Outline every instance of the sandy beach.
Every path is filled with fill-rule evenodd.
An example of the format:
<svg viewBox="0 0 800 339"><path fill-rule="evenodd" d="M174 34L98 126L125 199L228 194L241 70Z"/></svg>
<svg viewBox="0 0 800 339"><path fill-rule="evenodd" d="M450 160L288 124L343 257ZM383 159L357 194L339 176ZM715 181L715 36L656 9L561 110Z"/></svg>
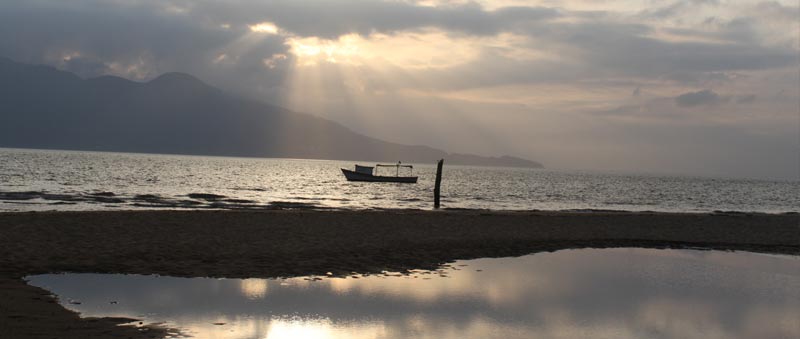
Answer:
<svg viewBox="0 0 800 339"><path fill-rule="evenodd" d="M239 211L145 211L4 213L0 217L0 331L11 338L156 338L164 336L166 329L115 326L127 319L82 319L58 305L48 292L25 284L22 278L28 275L59 272L78 272L152 274L193 277L280 277L332 273L342 275L352 272L373 273L411 269L432 269L443 263L458 259L512 256L563 249L594 247L696 248L800 255L800 214L775 215L738 213L690 214L603 212L372 211Z"/></svg>

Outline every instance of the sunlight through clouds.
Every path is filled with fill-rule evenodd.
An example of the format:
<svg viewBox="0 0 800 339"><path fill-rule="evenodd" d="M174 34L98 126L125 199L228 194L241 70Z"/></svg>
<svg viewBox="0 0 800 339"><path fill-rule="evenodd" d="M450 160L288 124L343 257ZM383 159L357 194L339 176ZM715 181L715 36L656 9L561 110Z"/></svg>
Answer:
<svg viewBox="0 0 800 339"><path fill-rule="evenodd" d="M483 40L465 37L453 37L442 31L434 30L429 30L422 32L406 32L389 35L385 34L372 34L366 37L355 34L348 34L332 40L315 37L309 37L305 38L293 37L288 38L286 43L290 46L290 50L299 60L299 65L304 66L316 65L321 62L326 62L338 64L359 65L369 64L373 67L381 67L387 65L411 69L442 68L451 67L468 63L476 58L487 39Z"/></svg>
<svg viewBox="0 0 800 339"><path fill-rule="evenodd" d="M437 27L423 27L365 34L349 33L332 38L287 33L285 42L290 54L286 89L289 93L282 103L293 109L312 113L344 123L359 131L370 131L395 142L410 142L401 136L415 135L406 130L396 135L380 126L403 126L410 119L422 126L448 125L470 131L455 142L452 134L447 142L424 135L426 142L465 152L478 149L469 136L481 135L485 145L531 145L530 139L508 140L480 111L487 110L508 118L527 112L526 122L542 126L564 125L564 119L554 114L582 114L615 129L635 124L681 126L680 117L698 125L726 127L732 131L746 127L754 133L766 123L753 120L748 107L725 101L690 117L671 103L679 95L712 87L727 98L770 96L766 91L755 84L765 81L759 60L775 60L776 67L786 67L786 45L797 44L773 28L781 26L780 3L751 5L741 1L732 6L720 6L717 2L667 3L657 6L639 1L612 1L601 4L579 1L510 1L486 1L469 4L450 1L415 1L413 5L431 8L482 8L492 16L512 6L562 6L559 17L547 24L533 21L503 29L494 34L467 34ZM775 108L761 111L758 116L781 116L781 103L761 103ZM751 19L740 19L743 9L758 13ZM536 154L543 154L544 140L538 140ZM509 146L524 154L531 151L518 146ZM645 94L637 98L631 94L638 88ZM531 133L548 134L533 127ZM425 135L437 135L433 127ZM559 126L563 133L569 134L567 127ZM752 52L752 47L761 48L763 52ZM748 77L740 76L750 69ZM789 81L786 86L798 87ZM458 145L470 145L461 150Z"/></svg>
<svg viewBox="0 0 800 339"><path fill-rule="evenodd" d="M278 34L279 30L279 29L274 23L268 22L262 22L257 24L248 26L251 31L253 32L271 34Z"/></svg>
<svg viewBox="0 0 800 339"><path fill-rule="evenodd" d="M273 54L271 57L262 59L262 61L267 68L273 69L277 67L278 67L279 63L288 58L285 54L278 53L280 54Z"/></svg>
<svg viewBox="0 0 800 339"><path fill-rule="evenodd" d="M354 34L343 36L336 40L325 40L317 37L301 38L289 38L286 43L290 46L290 51L298 58L300 66L313 66L320 62L341 63L358 64L363 59L363 55L359 57L361 38Z"/></svg>
<svg viewBox="0 0 800 339"><path fill-rule="evenodd" d="M799 9L795 0L774 1L518 0L252 1L219 2L210 0L147 2L120 1L96 7L100 0L71 3L43 0L36 7L29 2L0 3L0 57L51 65L87 78L110 74L146 82L162 73L174 71L190 73L216 87L297 111L323 116L360 133L399 143L426 145L461 153L507 154L538 159L559 168L673 170L677 172L708 173L732 172L763 177L796 178L796 155L798 95ZM717 93L721 101L690 110L674 103L680 95L706 91ZM735 157L752 167L732 170L726 161L697 160L730 153L729 140L746 140ZM668 130L690 134L695 137L654 140L652 131ZM704 140L708 154L687 155L697 150L687 140ZM13 45L13 41L31 41L24 50ZM97 21L98 28L86 29L86 21ZM108 22L96 20L101 17L115 17ZM40 25L25 25L33 19ZM612 146L597 149L604 142Z"/></svg>

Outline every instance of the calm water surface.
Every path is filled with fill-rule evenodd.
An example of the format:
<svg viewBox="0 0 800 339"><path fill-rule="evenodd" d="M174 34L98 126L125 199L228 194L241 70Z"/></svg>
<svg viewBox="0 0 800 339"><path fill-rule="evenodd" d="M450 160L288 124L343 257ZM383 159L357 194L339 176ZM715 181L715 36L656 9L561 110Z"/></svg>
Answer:
<svg viewBox="0 0 800 339"><path fill-rule="evenodd" d="M339 168L352 168L354 162L161 155L5 149L0 149L0 211L129 209L136 208L340 208L350 209L403 208L431 209L435 167L429 164L415 165L415 174L420 176L418 184L370 183L346 182ZM442 207L506 210L578 210L601 209L642 211L705 212L716 210L771 213L800 212L800 182L721 179L691 177L606 174L529 169L452 166L445 164L442 188Z"/></svg>
<svg viewBox="0 0 800 339"><path fill-rule="evenodd" d="M28 277L30 283L58 294L65 307L81 312L83 316L123 316L143 319L147 322L163 322L198 338L252 339L275 338L702 338L800 338L800 258L714 251L627 249L590 249L561 251L511 258L458 261L437 272L415 272L408 276L377 275L340 278L238 279L184 278L87 274L44 275Z"/></svg>

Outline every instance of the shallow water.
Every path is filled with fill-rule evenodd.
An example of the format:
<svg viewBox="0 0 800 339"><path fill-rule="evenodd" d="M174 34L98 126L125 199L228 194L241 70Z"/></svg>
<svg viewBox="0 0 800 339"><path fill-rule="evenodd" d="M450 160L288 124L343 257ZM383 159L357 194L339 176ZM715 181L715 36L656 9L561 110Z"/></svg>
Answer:
<svg viewBox="0 0 800 339"><path fill-rule="evenodd" d="M43 275L28 277L30 284L45 288L60 296L62 304L87 316L125 316L166 323L198 338L242 339L251 338L554 338L799 338L800 329L800 258L736 252L632 249L585 249L536 254L517 258L483 259L456 262L437 272L416 272L403 276L392 274L341 278L239 279L185 278L88 274Z"/></svg>
<svg viewBox="0 0 800 339"><path fill-rule="evenodd" d="M415 174L419 176L419 184L373 183L346 182L339 168L353 168L353 162L306 160L242 158L5 149L0 149L0 211L71 210L87 210L153 208L216 208L253 209L286 208L336 208L353 209L398 208L431 209L435 167L429 164L415 165ZM800 182L770 181L643 175L627 175L512 168L453 166L445 163L442 187L442 207L506 210L580 210L601 209L643 211L691 212L728 211L777 213L800 212Z"/></svg>

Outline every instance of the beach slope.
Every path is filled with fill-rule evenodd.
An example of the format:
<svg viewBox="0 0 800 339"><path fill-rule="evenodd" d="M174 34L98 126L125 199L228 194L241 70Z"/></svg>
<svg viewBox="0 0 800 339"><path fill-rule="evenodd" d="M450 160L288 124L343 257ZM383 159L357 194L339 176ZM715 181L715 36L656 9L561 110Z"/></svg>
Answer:
<svg viewBox="0 0 800 339"><path fill-rule="evenodd" d="M699 248L800 255L800 214L775 215L738 213L694 214L606 212L376 211L106 211L84 212L0 213L0 329L1 333L14 333L16 338L114 338L138 335L143 338L163 336L162 329L141 330L116 326L118 319L82 319L62 308L43 290L24 284L22 278L27 275L57 272L80 272L154 274L177 276L260 277L361 273L436 268L439 264L458 259L511 256L564 249L595 247Z"/></svg>

